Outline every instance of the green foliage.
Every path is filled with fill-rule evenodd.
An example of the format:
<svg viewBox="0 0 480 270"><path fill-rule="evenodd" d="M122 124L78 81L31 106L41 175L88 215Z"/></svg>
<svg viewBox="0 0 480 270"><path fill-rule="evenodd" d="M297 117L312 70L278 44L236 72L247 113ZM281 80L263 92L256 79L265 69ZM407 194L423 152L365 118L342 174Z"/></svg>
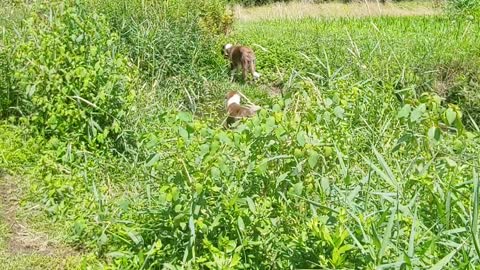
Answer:
<svg viewBox="0 0 480 270"><path fill-rule="evenodd" d="M231 12L224 7L224 0L191 0L159 1L147 2L139 0L124 0L119 1L103 0L88 2L96 10L106 15L117 33L120 33L125 50L142 71L142 75L156 91L156 99L163 105L168 106L173 105L195 111L199 102L210 97L212 93L205 87L204 83L207 78L211 80L219 78L222 73L224 63L219 52L216 40L219 35L228 32L233 22Z"/></svg>
<svg viewBox="0 0 480 270"><path fill-rule="evenodd" d="M480 14L480 1L478 0L448 0L447 9L451 14L452 15L456 17L461 16L467 16L467 19L472 20L476 17L477 22L478 21Z"/></svg>
<svg viewBox="0 0 480 270"><path fill-rule="evenodd" d="M2 118L6 117L8 111L13 104L13 99L14 98L10 97L11 93L10 88L11 72L8 54L7 50L0 46L0 117Z"/></svg>
<svg viewBox="0 0 480 270"><path fill-rule="evenodd" d="M216 35L225 34L229 33L233 24L233 14L231 10L226 9L226 1L217 0L215 1L210 0L198 3L196 0L196 5L200 4L199 10L200 12L200 18L199 23L201 28L205 34L212 34Z"/></svg>
<svg viewBox="0 0 480 270"><path fill-rule="evenodd" d="M295 91L280 100L273 100L257 117L241 123L232 132L217 128L207 119L195 119L187 112L163 112L150 128L157 132L138 134L137 159L132 163L110 156L73 152L60 169L52 161L65 155L57 150L44 152L40 168L34 175L43 182L32 189L51 218L63 220L70 229L70 240L97 251L117 268L165 267L170 266L199 268L306 268L321 267L354 268L357 264L373 267L397 262L420 268L433 266L458 246L444 248L440 242L464 243L462 252L469 250L473 244L469 231L449 232L470 217L460 210L472 207L470 199L471 184L464 183L473 176L468 163L475 161L479 140L456 126L461 118L456 108L440 108L437 96L425 95L420 99L408 101L409 106L396 107L394 94L379 94L371 82L356 87L342 80L325 87L317 87L307 78L295 82ZM47 145L48 149L63 149L61 145ZM452 131L436 129L430 131L432 127L446 127ZM115 191L111 190L111 179L115 179ZM419 237L410 238L413 229ZM403 257L411 247L413 254ZM447 200L455 200L456 205L448 204ZM343 113L334 113L342 107Z"/></svg>
<svg viewBox="0 0 480 270"><path fill-rule="evenodd" d="M374 80L386 91L394 91L401 101L411 97L415 98L424 92L434 92L444 99L444 104L451 103L458 105L466 114L465 123L468 128L475 128L468 115L477 123L480 121L478 87L480 83L480 73L478 67L480 58L476 52L480 50L477 35L480 30L479 24L464 20L453 21L446 16L428 17L349 19L334 19L330 20L308 19L297 21L267 21L262 23L248 22L240 24L233 38L247 44L254 44L259 60L257 64L259 71L265 74L261 79L263 83L279 86L288 86L289 79L297 75L318 74L316 82L320 84L329 83L329 76L333 80L346 77L356 81Z"/></svg>
<svg viewBox="0 0 480 270"><path fill-rule="evenodd" d="M115 1L108 0L94 1L86 0L89 5L108 15L114 24L119 30L130 27L134 29L136 25L121 25L127 22L135 24L140 23L155 24L163 28L173 25L184 28L202 28L208 34L212 33L217 34L223 33L230 28L233 22L231 15L225 4L226 0L189 0L183 1L179 0L169 1L155 1L148 3L139 0L125 1L127 0Z"/></svg>
<svg viewBox="0 0 480 270"><path fill-rule="evenodd" d="M24 175L31 185L27 202L43 212L65 235L66 241L96 256L100 261L97 266L85 261L81 267L124 269L271 269L353 268L382 269L474 268L480 260L478 252L478 150L480 146L478 130L462 108L466 99L457 99L459 104L449 104L456 97L451 93L474 93L477 85L475 64L478 59L477 26L465 20L454 22L444 17L279 21L239 24L234 36L218 38L222 1L152 1L86 1L87 8L56 10L43 23L38 15L23 29L17 29L22 39L10 42L3 53L10 60L0 63L1 76L15 80L2 89L19 93L31 115L23 123L0 124L0 166ZM121 86L110 97L126 102L112 108L122 132L133 130L128 151L116 154L122 148L109 144L109 151L86 151L75 147L55 133L52 123L35 115L42 111L58 113L73 110L88 117L104 117L107 127L109 119L87 103L58 97L49 104L64 104L59 108L27 99L32 81L40 85L44 96L66 92L70 96L81 90L94 104L101 88L109 83ZM259 71L263 75L257 85L230 84L218 48L227 38L254 47ZM222 129L224 93L238 88L263 108L255 117L241 121L233 130ZM62 118L64 136L90 141L79 117ZM30 134L33 123L51 133ZM93 72L98 61L105 76ZM448 69L463 61L460 65L452 76ZM87 78L96 88L83 87ZM267 95L279 88L282 96ZM129 99L131 89L136 89L135 98ZM45 47L64 43L51 51ZM21 64L34 58L34 65ZM447 85L446 93L441 91L440 84ZM185 103L196 113L185 111ZM102 53L92 54L92 46ZM77 69L88 71L84 77Z"/></svg>
<svg viewBox="0 0 480 270"><path fill-rule="evenodd" d="M51 5L47 13L34 13L25 23L25 29L18 38L5 46L4 53L8 55L8 63L2 64L5 81L10 83L2 87L2 102L11 114L22 116L22 120L28 122L33 129L47 138L54 137L76 144L87 144L91 147L103 145L108 141L115 141L124 135L122 123L135 98L133 83L136 78L136 70L118 50L119 36L110 30L105 17L94 13L88 13L80 6L55 6Z"/></svg>

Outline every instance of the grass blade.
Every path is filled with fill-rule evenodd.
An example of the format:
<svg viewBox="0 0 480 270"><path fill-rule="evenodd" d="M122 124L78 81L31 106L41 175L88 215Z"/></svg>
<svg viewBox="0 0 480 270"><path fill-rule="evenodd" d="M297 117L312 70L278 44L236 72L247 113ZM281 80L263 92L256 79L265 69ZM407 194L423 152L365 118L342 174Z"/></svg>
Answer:
<svg viewBox="0 0 480 270"><path fill-rule="evenodd" d="M367 158L363 156L362 157L367 164L382 178L389 184L394 187L396 187L396 185L395 183L391 181L390 177L379 168L375 165L374 165L372 161L371 161Z"/></svg>
<svg viewBox="0 0 480 270"><path fill-rule="evenodd" d="M391 235L395 217L396 213L396 207L392 207L392 212L389 219L387 226L385 229L381 245L381 247L378 254L378 259L381 260L390 242Z"/></svg>
<svg viewBox="0 0 480 270"><path fill-rule="evenodd" d="M410 259L413 259L414 253L415 235L415 229L417 221L417 211L415 208L412 224L409 241L409 245L407 254Z"/></svg>
<svg viewBox="0 0 480 270"><path fill-rule="evenodd" d="M342 179L345 179L348 175L348 170L343 159L343 155L340 151L336 145L334 145L337 155L338 159L341 169Z"/></svg>
<svg viewBox="0 0 480 270"><path fill-rule="evenodd" d="M472 223L471 227L474 245L477 255L477 257L480 257L480 246L478 236L478 206L479 200L478 202L479 190L479 178L474 168L473 177L474 184L473 199L473 208L472 219Z"/></svg>
<svg viewBox="0 0 480 270"><path fill-rule="evenodd" d="M398 188L398 183L393 173L383 157L377 150L373 145L373 150L377 159L384 170L388 176L391 182Z"/></svg>
<svg viewBox="0 0 480 270"><path fill-rule="evenodd" d="M444 268L452 259L454 256L459 250L463 245L463 244L456 249L451 252L434 265L428 270L440 270Z"/></svg>

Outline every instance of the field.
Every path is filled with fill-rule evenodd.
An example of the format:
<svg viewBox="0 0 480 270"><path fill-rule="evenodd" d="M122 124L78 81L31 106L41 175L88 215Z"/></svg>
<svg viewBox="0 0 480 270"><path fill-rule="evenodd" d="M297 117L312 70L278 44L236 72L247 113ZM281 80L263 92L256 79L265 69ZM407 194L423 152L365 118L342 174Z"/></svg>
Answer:
<svg viewBox="0 0 480 270"><path fill-rule="evenodd" d="M395 17L406 16L417 16L438 15L442 13L441 6L430 1L411 1L380 4L380 2L355 2L347 4L336 2L326 2L320 5L306 1L294 1L286 3L282 2L272 4L246 8L240 5L235 5L233 8L237 21L244 22L261 21L275 19L285 19L318 18L344 17L353 18L384 16L391 16Z"/></svg>
<svg viewBox="0 0 480 270"><path fill-rule="evenodd" d="M249 8L235 6L234 12L226 12L224 0L146 1L83 0L79 1L34 1L6 3L0 14L0 203L0 269L480 269L480 244L478 227L480 143L480 12L457 13L423 2L389 4L377 13L360 4L293 4L281 13L275 12L282 4ZM260 79L255 82L229 81L228 64L219 51L226 42L247 44L255 50ZM224 129L226 92L237 89L262 109L254 118L243 120L233 129ZM337 10L352 10L352 17Z"/></svg>

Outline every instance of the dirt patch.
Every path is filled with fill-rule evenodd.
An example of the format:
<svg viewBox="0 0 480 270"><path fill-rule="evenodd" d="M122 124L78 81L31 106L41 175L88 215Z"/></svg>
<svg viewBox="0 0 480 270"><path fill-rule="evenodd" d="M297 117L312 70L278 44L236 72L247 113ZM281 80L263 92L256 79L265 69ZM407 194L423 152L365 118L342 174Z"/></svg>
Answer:
<svg viewBox="0 0 480 270"><path fill-rule="evenodd" d="M279 86L269 86L268 89L268 93L272 96L277 96L282 95L283 91Z"/></svg>
<svg viewBox="0 0 480 270"><path fill-rule="evenodd" d="M262 91L266 93L267 95L271 97L282 96L283 94L284 88L283 90L283 85L280 84L282 83L273 83L275 84L271 84L259 85L258 88Z"/></svg>
<svg viewBox="0 0 480 270"><path fill-rule="evenodd" d="M26 222L18 219L17 214L19 207L19 201L23 193L15 178L7 175L0 175L0 218L7 227L9 233L6 237L6 253L13 255L38 255L52 257L58 257L65 258L73 255L74 252L70 249L60 245L57 241L50 239L46 233L35 231L28 227Z"/></svg>

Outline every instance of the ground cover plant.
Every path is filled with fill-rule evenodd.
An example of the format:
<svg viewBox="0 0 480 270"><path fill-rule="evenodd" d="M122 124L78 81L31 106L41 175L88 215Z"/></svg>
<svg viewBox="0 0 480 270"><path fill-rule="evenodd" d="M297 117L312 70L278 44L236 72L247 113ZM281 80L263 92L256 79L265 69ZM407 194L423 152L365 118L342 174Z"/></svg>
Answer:
<svg viewBox="0 0 480 270"><path fill-rule="evenodd" d="M22 201L22 211L62 235L63 241L77 250L81 269L409 269L476 269L480 256L478 233L479 98L480 63L479 26L476 17L439 15L426 17L336 18L234 22L223 1L99 1L44 1L6 6L5 17L0 48L0 100L2 121L0 125L0 178L7 174L19 176L28 189ZM226 64L220 53L222 43L237 41L255 48L261 80L255 84L230 83ZM240 90L264 109L232 130L223 129L223 97L228 90ZM0 266L9 260L9 252L0 252ZM8 238L1 238L1 246L9 246Z"/></svg>

